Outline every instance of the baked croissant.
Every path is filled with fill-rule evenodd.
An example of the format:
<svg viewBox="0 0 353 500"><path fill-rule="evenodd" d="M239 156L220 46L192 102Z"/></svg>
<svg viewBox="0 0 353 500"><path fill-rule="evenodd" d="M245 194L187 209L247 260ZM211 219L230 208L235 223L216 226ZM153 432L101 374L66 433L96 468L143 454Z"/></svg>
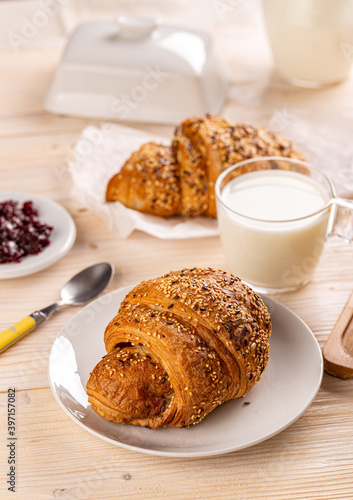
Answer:
<svg viewBox="0 0 353 500"><path fill-rule="evenodd" d="M110 179L106 192L106 201L119 201L128 207L147 213L164 217L168 217L179 214L190 217L204 215L216 218L216 208L214 187L216 180L220 173L230 166L243 160L256 157L279 156L305 160L303 155L293 142L270 130L242 124L232 124L223 117L208 114L203 116L186 119L176 130L170 147L152 142L144 145L128 159L119 172Z"/></svg>
<svg viewBox="0 0 353 500"><path fill-rule="evenodd" d="M231 399L244 397L259 380L269 358L269 339L271 332L271 321L269 313L260 296L238 278L222 271L194 268L169 273L161 277L143 282L130 291L123 301L117 314L106 327L104 338L107 354L94 368L87 383L87 393L93 409L104 418L112 422L157 428L170 426L185 427L198 423L220 404Z"/></svg>
<svg viewBox="0 0 353 500"><path fill-rule="evenodd" d="M177 213L180 202L180 196L176 161L174 155L170 146L161 145L154 142L150 142L141 146L137 152L134 152L124 165L121 171L112 177L107 186L107 199L112 200L118 200L128 207L146 213L154 214L164 217L169 217Z"/></svg>

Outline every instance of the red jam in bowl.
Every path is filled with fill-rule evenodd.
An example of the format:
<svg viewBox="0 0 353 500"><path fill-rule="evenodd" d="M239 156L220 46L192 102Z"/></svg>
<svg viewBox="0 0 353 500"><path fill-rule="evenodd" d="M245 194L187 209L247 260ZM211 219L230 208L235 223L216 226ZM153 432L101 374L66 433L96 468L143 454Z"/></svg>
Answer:
<svg viewBox="0 0 353 500"><path fill-rule="evenodd" d="M40 253L44 248L50 244L50 237L53 227L49 226L39 219L37 210L33 205L33 201L25 201L21 208L17 202L12 200L7 200L0 203L0 264L9 263L13 262L17 263L21 261L23 257Z"/></svg>

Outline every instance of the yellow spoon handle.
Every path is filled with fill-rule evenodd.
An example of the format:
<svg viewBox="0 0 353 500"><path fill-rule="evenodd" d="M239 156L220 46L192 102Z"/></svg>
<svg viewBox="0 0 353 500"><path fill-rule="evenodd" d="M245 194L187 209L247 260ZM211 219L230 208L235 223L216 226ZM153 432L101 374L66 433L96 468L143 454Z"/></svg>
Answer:
<svg viewBox="0 0 353 500"><path fill-rule="evenodd" d="M36 320L30 315L29 315L4 331L0 333L0 353L5 350L35 328L37 324Z"/></svg>
<svg viewBox="0 0 353 500"><path fill-rule="evenodd" d="M63 301L57 301L57 302L38 311L34 311L34 312L18 322L4 331L0 333L0 354L9 347L15 343L23 337L28 333L48 319L58 308L64 305Z"/></svg>

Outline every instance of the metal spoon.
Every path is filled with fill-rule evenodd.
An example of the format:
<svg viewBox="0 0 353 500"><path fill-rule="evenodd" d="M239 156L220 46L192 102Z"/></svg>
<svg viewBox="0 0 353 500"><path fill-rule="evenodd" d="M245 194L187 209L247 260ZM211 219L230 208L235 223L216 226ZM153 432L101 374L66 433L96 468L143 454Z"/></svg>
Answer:
<svg viewBox="0 0 353 500"><path fill-rule="evenodd" d="M51 305L31 314L6 330L0 333L0 353L2 352L49 318L57 309L65 305L78 305L83 304L91 300L100 294L106 287L111 280L114 274L114 268L112 264L108 263L98 263L81 271L77 274L68 282L63 287L61 291L61 299Z"/></svg>

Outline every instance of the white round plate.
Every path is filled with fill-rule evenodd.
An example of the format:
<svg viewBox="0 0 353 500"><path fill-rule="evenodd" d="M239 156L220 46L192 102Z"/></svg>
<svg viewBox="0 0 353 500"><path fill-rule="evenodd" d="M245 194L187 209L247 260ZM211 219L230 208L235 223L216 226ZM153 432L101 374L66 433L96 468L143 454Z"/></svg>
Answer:
<svg viewBox="0 0 353 500"><path fill-rule="evenodd" d="M320 348L312 332L301 319L281 304L265 297L264 300L272 316L273 328L270 344L270 360L260 381L245 398L230 401L217 408L199 424L188 428L166 428L155 430L129 425L114 424L105 420L93 411L89 403L85 389L89 374L105 353L103 338L105 327L117 312L121 301L132 287L127 287L101 297L82 309L66 324L54 342L49 359L49 380L54 395L62 408L79 425L101 439L125 448L149 454L177 457L196 457L223 454L251 446L275 435L297 420L313 401L320 387L323 373L323 362Z"/></svg>
<svg viewBox="0 0 353 500"><path fill-rule="evenodd" d="M0 191L0 201L13 200L21 203L25 201L32 201L35 207L38 211L39 218L48 225L53 226L53 230L50 237L50 245L45 248L42 252L36 255L29 255L23 258L21 262L17 263L12 263L0 264L0 279L16 278L32 274L42 270L52 265L64 256L73 246L76 236L76 227L73 220L69 214L62 206L47 198L33 194L15 191Z"/></svg>

